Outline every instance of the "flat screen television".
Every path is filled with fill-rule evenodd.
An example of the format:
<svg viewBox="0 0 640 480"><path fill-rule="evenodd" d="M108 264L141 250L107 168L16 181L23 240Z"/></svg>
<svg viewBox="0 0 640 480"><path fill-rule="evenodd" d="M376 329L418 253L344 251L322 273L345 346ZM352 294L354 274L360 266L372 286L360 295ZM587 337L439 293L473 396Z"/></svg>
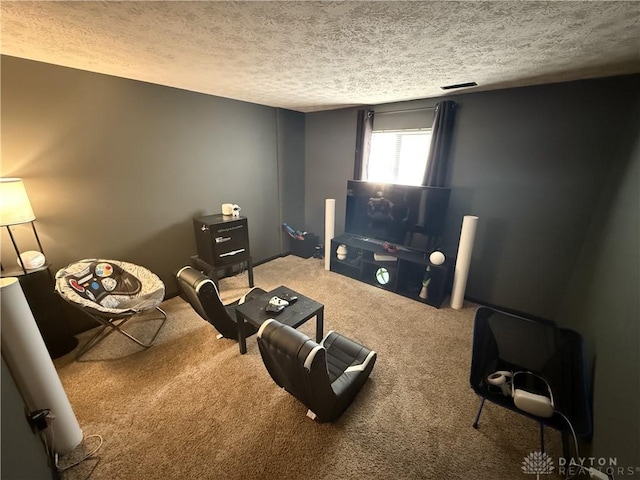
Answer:
<svg viewBox="0 0 640 480"><path fill-rule="evenodd" d="M350 180L347 186L345 232L363 237L390 242L395 245L400 245L424 250L433 243L433 239L441 236L445 220L451 192L450 188L399 185Z"/></svg>

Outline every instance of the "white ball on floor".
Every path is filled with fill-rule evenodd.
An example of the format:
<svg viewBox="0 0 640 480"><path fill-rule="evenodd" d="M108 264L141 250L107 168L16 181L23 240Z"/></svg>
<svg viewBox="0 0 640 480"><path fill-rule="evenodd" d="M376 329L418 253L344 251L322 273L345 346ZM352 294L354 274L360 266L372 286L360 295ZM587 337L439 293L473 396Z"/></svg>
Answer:
<svg viewBox="0 0 640 480"><path fill-rule="evenodd" d="M443 264L445 260L445 256L442 252L438 251L434 251L430 256L429 259L431 263L435 265L439 265Z"/></svg>

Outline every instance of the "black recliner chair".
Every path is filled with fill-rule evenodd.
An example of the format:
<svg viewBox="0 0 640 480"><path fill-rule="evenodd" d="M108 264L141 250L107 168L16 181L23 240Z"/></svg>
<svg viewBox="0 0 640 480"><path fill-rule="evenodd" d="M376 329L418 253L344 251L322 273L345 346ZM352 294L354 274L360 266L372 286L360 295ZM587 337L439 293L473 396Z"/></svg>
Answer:
<svg viewBox="0 0 640 480"><path fill-rule="evenodd" d="M237 321L235 309L247 299L266 293L263 289L255 287L245 294L241 299L227 305L223 304L214 281L199 271L189 266L185 266L177 272L176 277L178 285L185 298L202 318L211 324L219 332L221 337L238 340L238 332ZM253 325L247 323L244 328L247 337L254 334L257 330Z"/></svg>
<svg viewBox="0 0 640 480"><path fill-rule="evenodd" d="M351 403L370 375L377 357L375 352L331 330L319 344L297 330L271 318L263 323L258 332L258 345L265 366L274 381L304 404L310 410L306 413L310 418L322 421L332 421L341 415Z"/></svg>

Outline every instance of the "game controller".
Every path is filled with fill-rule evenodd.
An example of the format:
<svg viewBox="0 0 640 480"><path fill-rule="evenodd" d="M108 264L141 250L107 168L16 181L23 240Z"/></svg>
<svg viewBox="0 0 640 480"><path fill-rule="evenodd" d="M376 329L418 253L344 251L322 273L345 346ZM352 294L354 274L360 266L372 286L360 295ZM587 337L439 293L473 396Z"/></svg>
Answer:
<svg viewBox="0 0 640 480"><path fill-rule="evenodd" d="M101 303L108 295L134 295L140 292L142 286L140 281L134 276L124 270L120 267L106 262L92 262L84 269L78 273L68 278L68 284L81 296L97 303Z"/></svg>
<svg viewBox="0 0 640 480"><path fill-rule="evenodd" d="M265 307L265 311L272 313L280 313L285 307L289 305L289 302L278 297L275 296L270 299Z"/></svg>
<svg viewBox="0 0 640 480"><path fill-rule="evenodd" d="M279 294L277 298L278 298L285 301L289 304L293 304L294 303L298 300L297 296L286 293L282 293L280 294Z"/></svg>
<svg viewBox="0 0 640 480"><path fill-rule="evenodd" d="M513 372L509 371L496 371L487 377L487 382L492 385L499 387L504 395L509 397L513 396L512 387Z"/></svg>

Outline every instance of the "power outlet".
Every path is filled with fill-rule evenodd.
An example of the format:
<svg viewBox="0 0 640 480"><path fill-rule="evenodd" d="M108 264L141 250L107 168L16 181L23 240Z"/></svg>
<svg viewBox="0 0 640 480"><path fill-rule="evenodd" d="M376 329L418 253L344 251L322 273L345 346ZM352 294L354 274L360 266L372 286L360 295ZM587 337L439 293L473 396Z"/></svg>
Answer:
<svg viewBox="0 0 640 480"><path fill-rule="evenodd" d="M588 468L590 477L595 479L602 480L610 480L610 477L605 473L593 467Z"/></svg>

